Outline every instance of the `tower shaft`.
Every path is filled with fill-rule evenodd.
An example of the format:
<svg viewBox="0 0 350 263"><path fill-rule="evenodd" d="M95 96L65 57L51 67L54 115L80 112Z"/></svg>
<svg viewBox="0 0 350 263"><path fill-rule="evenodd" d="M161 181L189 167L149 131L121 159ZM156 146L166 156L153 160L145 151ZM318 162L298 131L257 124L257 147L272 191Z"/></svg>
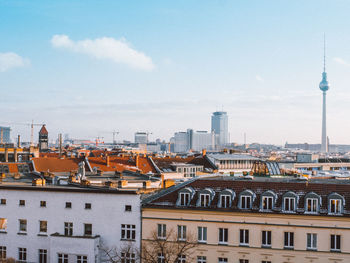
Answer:
<svg viewBox="0 0 350 263"><path fill-rule="evenodd" d="M326 123L326 93L327 92L323 91L323 102L322 119L322 130L321 147L321 151L324 152L328 152L327 138Z"/></svg>

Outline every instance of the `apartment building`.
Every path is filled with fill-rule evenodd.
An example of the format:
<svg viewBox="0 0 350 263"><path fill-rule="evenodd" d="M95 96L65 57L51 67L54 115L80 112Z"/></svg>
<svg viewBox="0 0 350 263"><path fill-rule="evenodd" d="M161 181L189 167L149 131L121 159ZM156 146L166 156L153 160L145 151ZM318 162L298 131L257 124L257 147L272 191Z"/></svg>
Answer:
<svg viewBox="0 0 350 263"><path fill-rule="evenodd" d="M339 262L350 262L350 211L348 207L350 202L350 185L349 181L325 180L299 181L295 179L254 178L250 181L226 177L196 178L157 194L144 200L142 207L142 243L146 246L155 239L153 233L157 233L157 239L163 239L170 230L176 232L178 240L183 241L190 237L195 238L190 242L196 242L197 246L187 253L179 255L179 262L216 263L258 263ZM156 252L161 263L164 256L161 251Z"/></svg>
<svg viewBox="0 0 350 263"><path fill-rule="evenodd" d="M136 190L119 190L106 187L76 187L68 185L64 186L49 185L45 186L32 186L26 183L4 183L0 184L0 260L7 258L13 258L20 262L34 262L45 263L50 262L69 263L73 262L82 263L102 262L104 255L103 250L114 247L118 249L126 246L139 247L140 237L140 196ZM123 253L122 257L125 262L135 262L136 253Z"/></svg>

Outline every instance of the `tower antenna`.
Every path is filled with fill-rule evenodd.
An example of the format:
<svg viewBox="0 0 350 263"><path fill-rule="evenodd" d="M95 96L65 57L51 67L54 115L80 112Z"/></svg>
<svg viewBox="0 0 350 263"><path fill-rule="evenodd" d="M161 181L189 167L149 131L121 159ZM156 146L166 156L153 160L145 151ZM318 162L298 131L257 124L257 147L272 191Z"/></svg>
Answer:
<svg viewBox="0 0 350 263"><path fill-rule="evenodd" d="M324 34L324 70L322 71L326 72L326 41L325 32Z"/></svg>

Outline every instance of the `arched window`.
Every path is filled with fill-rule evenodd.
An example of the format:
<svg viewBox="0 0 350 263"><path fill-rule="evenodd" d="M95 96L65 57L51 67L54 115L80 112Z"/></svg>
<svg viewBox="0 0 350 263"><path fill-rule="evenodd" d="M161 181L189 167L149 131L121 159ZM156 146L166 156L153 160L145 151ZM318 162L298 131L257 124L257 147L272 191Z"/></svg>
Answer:
<svg viewBox="0 0 350 263"><path fill-rule="evenodd" d="M305 208L305 213L319 213L319 209L322 204L322 200L320 196L317 194L313 192L311 192L305 195L305 204L304 202Z"/></svg>
<svg viewBox="0 0 350 263"><path fill-rule="evenodd" d="M241 209L251 209L252 207L252 205L256 197L255 193L250 190L245 190L239 194L239 200L238 207Z"/></svg>
<svg viewBox="0 0 350 263"><path fill-rule="evenodd" d="M221 191L219 195L218 206L220 208L228 208L232 206L232 201L234 200L235 196L235 192L233 190L229 189L224 189L226 190Z"/></svg>
<svg viewBox="0 0 350 263"><path fill-rule="evenodd" d="M282 211L285 212L292 213L296 211L299 198L297 194L291 191L289 191L283 195L282 204Z"/></svg>
<svg viewBox="0 0 350 263"><path fill-rule="evenodd" d="M197 207L209 207L215 195L215 192L210 188L206 188L198 192L198 194Z"/></svg>
<svg viewBox="0 0 350 263"><path fill-rule="evenodd" d="M261 195L260 208L261 211L271 211L273 208L274 210L275 203L277 199L277 194L274 192L270 190L269 190L267 191L266 191Z"/></svg>
<svg viewBox="0 0 350 263"><path fill-rule="evenodd" d="M195 193L195 190L191 187L187 187L182 189L178 192L178 198L176 204L178 206L188 206L193 197Z"/></svg>
<svg viewBox="0 0 350 263"><path fill-rule="evenodd" d="M331 193L328 197L328 214L333 215L338 215L343 213L345 204L345 200L344 197L337 193Z"/></svg>

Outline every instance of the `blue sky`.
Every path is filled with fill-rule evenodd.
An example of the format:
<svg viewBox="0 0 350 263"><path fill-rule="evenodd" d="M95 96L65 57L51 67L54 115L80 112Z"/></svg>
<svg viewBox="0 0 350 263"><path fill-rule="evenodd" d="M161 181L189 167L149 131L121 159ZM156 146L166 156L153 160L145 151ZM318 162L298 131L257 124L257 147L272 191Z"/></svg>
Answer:
<svg viewBox="0 0 350 263"><path fill-rule="evenodd" d="M135 131L152 131L151 138L169 139L175 131L191 128L198 130L210 130L210 113L221 108L228 112L230 137L232 142L243 142L243 132L247 133L247 142L275 143L296 142L319 143L321 135L321 92L318 88L322 71L323 33L327 34L327 70L331 87L328 93L328 133L331 143L350 143L348 132L350 128L348 103L350 99L350 36L349 1L311 1L217 1L211 0L189 1L32 1L0 0L0 9L0 122L46 122L51 138L56 138L59 132L66 133L75 138L94 138L102 135L107 141L112 139L111 131L120 130L119 138L132 139ZM23 139L29 139L30 132L27 126L13 126L13 135L21 132Z"/></svg>

